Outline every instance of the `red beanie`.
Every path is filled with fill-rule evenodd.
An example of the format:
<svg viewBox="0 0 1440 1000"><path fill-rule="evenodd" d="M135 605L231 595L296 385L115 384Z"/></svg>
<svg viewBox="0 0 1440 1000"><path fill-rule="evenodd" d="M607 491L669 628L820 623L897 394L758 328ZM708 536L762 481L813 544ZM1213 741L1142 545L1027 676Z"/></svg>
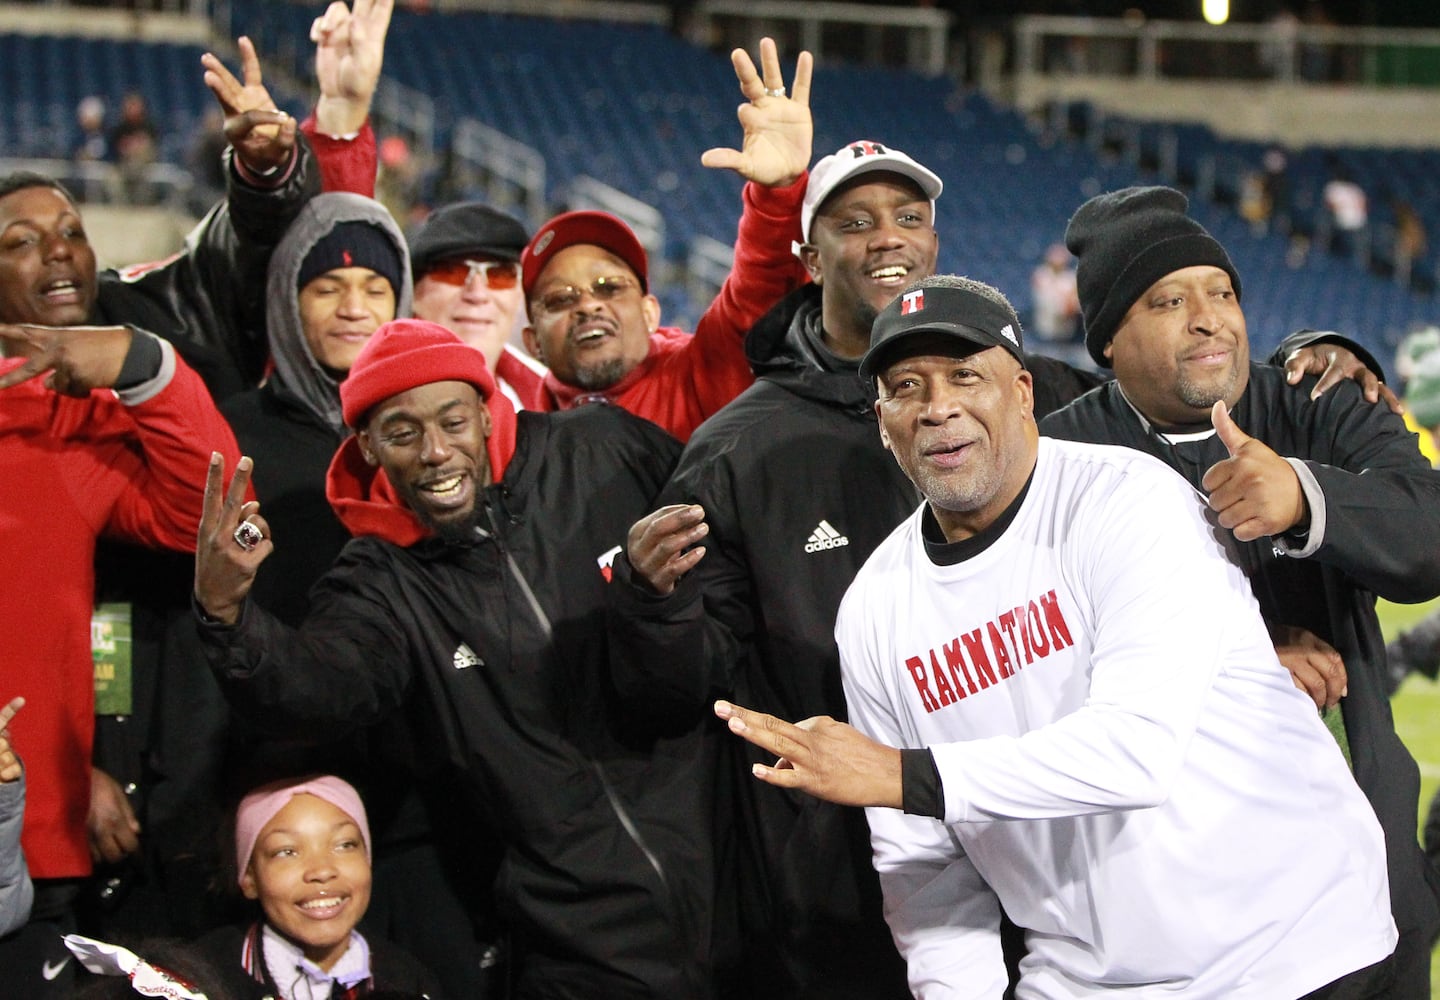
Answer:
<svg viewBox="0 0 1440 1000"><path fill-rule="evenodd" d="M481 352L464 344L448 329L438 324L418 319L397 319L381 325L364 346L340 386L343 417L348 427L357 428L371 409L388 398L426 384L444 381L466 382L476 387L488 403L497 389Z"/></svg>

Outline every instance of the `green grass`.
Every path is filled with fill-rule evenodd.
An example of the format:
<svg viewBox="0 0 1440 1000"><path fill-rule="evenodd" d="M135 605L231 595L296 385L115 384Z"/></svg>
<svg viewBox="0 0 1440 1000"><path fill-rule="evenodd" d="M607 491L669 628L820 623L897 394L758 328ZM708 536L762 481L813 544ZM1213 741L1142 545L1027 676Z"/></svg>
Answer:
<svg viewBox="0 0 1440 1000"><path fill-rule="evenodd" d="M1406 680L1394 698L1392 705L1397 731L1418 762L1421 774L1421 790L1418 823L1423 824L1424 814L1440 780L1440 727L1435 723L1440 717L1440 683L1413 675ZM1422 605L1396 605L1382 601L1379 605L1380 616L1387 640L1440 604L1438 600ZM1440 997L1440 948L1436 949L1432 964L1432 992Z"/></svg>

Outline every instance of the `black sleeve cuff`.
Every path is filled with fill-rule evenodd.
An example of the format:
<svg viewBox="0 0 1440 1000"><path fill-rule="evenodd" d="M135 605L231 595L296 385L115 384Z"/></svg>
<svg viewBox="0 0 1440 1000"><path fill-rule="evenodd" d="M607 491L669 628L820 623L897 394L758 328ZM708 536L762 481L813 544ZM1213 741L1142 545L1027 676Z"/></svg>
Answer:
<svg viewBox="0 0 1440 1000"><path fill-rule="evenodd" d="M928 748L901 749L902 767L902 798L903 810L906 814L926 816L937 819L944 819L943 788L938 770L931 752Z"/></svg>
<svg viewBox="0 0 1440 1000"><path fill-rule="evenodd" d="M159 341L155 336L131 326L132 339L114 387L118 391L129 389L153 379L159 374L163 360L163 352Z"/></svg>

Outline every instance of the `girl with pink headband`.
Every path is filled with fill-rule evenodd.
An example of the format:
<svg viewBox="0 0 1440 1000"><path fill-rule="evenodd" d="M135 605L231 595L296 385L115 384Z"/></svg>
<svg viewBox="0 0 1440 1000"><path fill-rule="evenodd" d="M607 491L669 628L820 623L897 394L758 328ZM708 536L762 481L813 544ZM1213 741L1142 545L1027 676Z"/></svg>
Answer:
<svg viewBox="0 0 1440 1000"><path fill-rule="evenodd" d="M370 833L363 801L352 786L336 776L314 775L268 783L248 793L238 806L235 829L237 878L242 895L259 903L262 918L247 929L225 927L202 938L199 945L213 961L234 969L237 962L251 981L262 984L280 1000L349 1000L383 990L441 999L435 978L407 954L385 941L370 942L354 928L368 908L371 884Z"/></svg>

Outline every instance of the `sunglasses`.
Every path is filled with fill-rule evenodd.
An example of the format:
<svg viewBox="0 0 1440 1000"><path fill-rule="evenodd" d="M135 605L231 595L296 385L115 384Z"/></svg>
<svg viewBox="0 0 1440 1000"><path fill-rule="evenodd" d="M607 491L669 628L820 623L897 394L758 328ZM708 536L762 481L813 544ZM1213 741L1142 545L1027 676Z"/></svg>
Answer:
<svg viewBox="0 0 1440 1000"><path fill-rule="evenodd" d="M638 288L638 283L623 276L609 276L595 279L589 286L583 288L570 285L562 286L538 297L534 300L544 312L551 313L565 312L576 307L587 293L599 301L608 301L634 288Z"/></svg>
<svg viewBox="0 0 1440 1000"><path fill-rule="evenodd" d="M422 275L452 286L463 287L477 274L481 276L490 290L507 290L518 286L521 268L517 262L505 261L494 261L455 260L436 264Z"/></svg>

